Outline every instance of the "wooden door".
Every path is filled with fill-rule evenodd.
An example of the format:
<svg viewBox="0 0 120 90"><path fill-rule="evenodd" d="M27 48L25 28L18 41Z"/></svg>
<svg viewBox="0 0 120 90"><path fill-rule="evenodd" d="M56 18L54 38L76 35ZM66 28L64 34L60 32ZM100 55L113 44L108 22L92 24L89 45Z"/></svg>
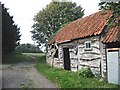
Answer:
<svg viewBox="0 0 120 90"><path fill-rule="evenodd" d="M107 54L107 61L108 75L108 81L109 83L120 84L120 62L118 58L118 54L119 56L118 51L108 51Z"/></svg>
<svg viewBox="0 0 120 90"><path fill-rule="evenodd" d="M69 49L70 48L63 48L64 60L64 69L67 70L71 70L70 60Z"/></svg>

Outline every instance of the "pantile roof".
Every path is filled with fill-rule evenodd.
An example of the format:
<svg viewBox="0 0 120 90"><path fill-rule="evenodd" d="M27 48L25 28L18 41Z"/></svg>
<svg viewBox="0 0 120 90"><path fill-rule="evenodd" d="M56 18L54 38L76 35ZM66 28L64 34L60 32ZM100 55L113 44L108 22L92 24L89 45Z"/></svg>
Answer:
<svg viewBox="0 0 120 90"><path fill-rule="evenodd" d="M108 43L117 42L119 41L118 36L119 33L120 35L120 26L115 26L117 27L110 28L106 35L104 36L106 37L104 37L100 40L104 43Z"/></svg>
<svg viewBox="0 0 120 90"><path fill-rule="evenodd" d="M61 29L49 43L48 41L48 44L57 43L59 43L73 40L74 39L84 38L90 36L96 35L100 35L104 29L107 23L112 16L112 13L110 12L105 13L106 11L99 11L99 12L92 14L83 18L81 18L77 20L70 23ZM107 32L107 36L106 36L101 40L105 43L106 42L110 42L117 41L116 34L117 36L118 31L115 30L118 29L117 27L115 28L110 29L108 33Z"/></svg>

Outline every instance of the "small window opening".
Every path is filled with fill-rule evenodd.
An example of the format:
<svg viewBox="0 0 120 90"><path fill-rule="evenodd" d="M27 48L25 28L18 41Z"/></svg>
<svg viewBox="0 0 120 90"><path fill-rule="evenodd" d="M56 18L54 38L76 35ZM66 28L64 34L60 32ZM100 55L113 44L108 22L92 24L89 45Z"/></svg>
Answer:
<svg viewBox="0 0 120 90"><path fill-rule="evenodd" d="M85 44L85 49L91 49L91 41L86 41Z"/></svg>

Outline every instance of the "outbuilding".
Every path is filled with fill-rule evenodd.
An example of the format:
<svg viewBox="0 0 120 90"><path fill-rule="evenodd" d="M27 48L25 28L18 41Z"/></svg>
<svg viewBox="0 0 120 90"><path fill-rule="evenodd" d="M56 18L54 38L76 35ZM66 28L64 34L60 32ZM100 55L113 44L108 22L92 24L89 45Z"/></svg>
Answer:
<svg viewBox="0 0 120 90"><path fill-rule="evenodd" d="M119 40L118 35L120 31L120 27L119 26L115 26L111 27L108 28L107 23L111 20L112 16L112 13L107 11L100 11L85 17L79 19L70 23L61 29L49 43L48 41L48 48L47 59L47 63L54 67L62 68L66 70L78 71L79 70L83 67L88 67L92 70L93 74L102 76L103 77L107 77L109 81L110 80L115 76L111 77L111 73L116 73L117 78L115 78L119 80L118 82L115 82L120 84L120 61L120 44ZM112 64L112 62L115 62L115 65ZM117 54L112 53L115 52L117 52ZM114 68L116 70L113 72ZM112 60L111 58L112 56Z"/></svg>

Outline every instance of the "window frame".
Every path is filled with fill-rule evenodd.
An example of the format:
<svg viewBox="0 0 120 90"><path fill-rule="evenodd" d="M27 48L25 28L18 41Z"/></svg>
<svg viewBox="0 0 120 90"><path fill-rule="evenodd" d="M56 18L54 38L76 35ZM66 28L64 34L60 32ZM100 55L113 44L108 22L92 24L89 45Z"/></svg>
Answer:
<svg viewBox="0 0 120 90"><path fill-rule="evenodd" d="M92 50L92 46L91 43L92 45L91 41L85 41L84 44L84 50Z"/></svg>

